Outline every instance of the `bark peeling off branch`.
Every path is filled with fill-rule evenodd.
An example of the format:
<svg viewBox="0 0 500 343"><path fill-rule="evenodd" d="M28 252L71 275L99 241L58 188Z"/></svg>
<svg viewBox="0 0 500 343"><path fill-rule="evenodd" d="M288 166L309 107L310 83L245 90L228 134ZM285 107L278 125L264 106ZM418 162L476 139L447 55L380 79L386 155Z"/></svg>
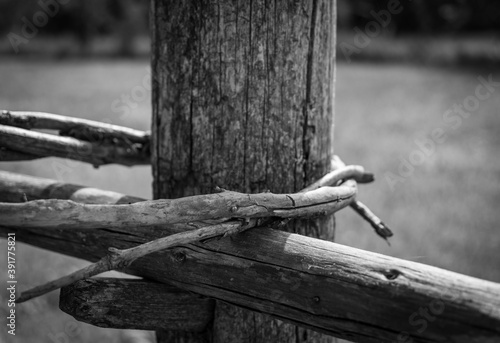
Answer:
<svg viewBox="0 0 500 343"><path fill-rule="evenodd" d="M187 197L175 199L148 201L127 205L91 205L77 203L69 200L39 200L22 203L0 203L0 220L3 225L14 227L63 228L75 228L88 229L104 227L113 228L128 226L150 226L226 218L256 218L273 216L284 218L322 215L340 210L354 201L357 190L355 182L348 182L340 187L323 187L309 192L292 194L274 194L270 193L248 194L227 191L222 193Z"/></svg>

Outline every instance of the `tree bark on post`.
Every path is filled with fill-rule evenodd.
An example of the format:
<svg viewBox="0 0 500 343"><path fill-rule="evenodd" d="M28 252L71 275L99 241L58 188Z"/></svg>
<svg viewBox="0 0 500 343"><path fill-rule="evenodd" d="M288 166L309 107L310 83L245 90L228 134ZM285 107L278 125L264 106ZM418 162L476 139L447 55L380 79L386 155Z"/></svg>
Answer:
<svg viewBox="0 0 500 343"><path fill-rule="evenodd" d="M208 1L192 0L180 1L152 0L151 8L153 95L152 158L155 198L173 198L213 192L216 186L231 190L252 193L268 190L279 193L296 192L329 171L333 148L335 53L335 1L325 0L259 0L241 1L219 0ZM226 303L217 302L213 326L201 334L177 332L158 332L159 341L178 342L282 342L297 341L332 342L333 338L279 321ZM334 222L332 218L289 224L287 230L330 240L334 239Z"/></svg>

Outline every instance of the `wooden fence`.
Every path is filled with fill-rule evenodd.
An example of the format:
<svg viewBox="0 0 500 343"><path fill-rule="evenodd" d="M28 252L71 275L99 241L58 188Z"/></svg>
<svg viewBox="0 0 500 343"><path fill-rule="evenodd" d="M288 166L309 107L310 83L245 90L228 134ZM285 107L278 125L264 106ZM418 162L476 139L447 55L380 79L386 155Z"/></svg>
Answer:
<svg viewBox="0 0 500 343"><path fill-rule="evenodd" d="M388 227L357 199L357 184L373 178L359 166L346 167L333 158L333 120L335 73L335 1L324 0L274 1L151 1L153 123L151 134L117 126L44 113L3 111L0 115L0 160L28 160L53 156L84 161L96 166L112 163L125 165L152 164L155 200L141 199L113 192L0 171L0 235L15 231L18 241L93 262L88 268L23 294L21 301L62 286L59 307L79 320L103 327L156 330L158 342L333 342L332 336L360 342L500 342L500 284L333 243L335 225L331 214L349 205L369 221L377 234L386 239L392 235ZM144 279L87 278L105 269L117 269ZM212 193L214 184L229 188ZM264 191L271 188L280 195Z"/></svg>
<svg viewBox="0 0 500 343"><path fill-rule="evenodd" d="M282 320L335 336L359 342L445 342L495 342L500 336L500 285L417 263L368 252L305 236L279 231L268 224L228 237L201 241L197 240L139 258L123 270L131 274L146 277L146 280L98 278L80 280L62 288L59 307L79 320L103 327L156 330L181 330L197 332L205 328L213 319L213 298L273 316ZM164 236L193 230L195 221L233 217L249 218L259 211L255 208L239 213L234 210L232 200L221 195L186 198L178 209L166 200L149 201L103 190L0 171L0 209L1 233L15 232L21 241L67 255L94 261L106 256L110 247L122 249L133 247ZM219 197L224 200L212 205L223 212L204 211L198 202L212 209L208 203ZM271 211L272 201L258 203L266 213ZM188 214L187 219L182 220L191 207L198 211L196 219ZM15 152L20 156L26 152L23 145L15 145ZM75 207L64 207L68 203L83 204ZM120 210L109 219L109 211ZM293 207L301 208L298 197ZM208 217L200 217L202 211Z"/></svg>

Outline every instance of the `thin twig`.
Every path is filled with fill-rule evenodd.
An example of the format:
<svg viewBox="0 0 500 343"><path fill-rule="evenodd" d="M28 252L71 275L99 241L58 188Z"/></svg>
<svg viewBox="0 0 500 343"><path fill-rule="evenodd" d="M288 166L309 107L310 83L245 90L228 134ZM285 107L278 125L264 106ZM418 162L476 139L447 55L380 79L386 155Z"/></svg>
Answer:
<svg viewBox="0 0 500 343"><path fill-rule="evenodd" d="M350 203L350 207L356 212L372 226L377 234L386 241L389 246L390 244L388 238L394 235L386 224L377 216L364 204L356 199ZM341 160L339 156L335 155L334 156L331 162L332 162L332 167L334 170L331 174L337 172L340 174L346 169L345 163ZM352 168L353 166L349 166ZM365 178L368 179L368 177ZM373 182L373 176L372 179Z"/></svg>
<svg viewBox="0 0 500 343"><path fill-rule="evenodd" d="M321 187L330 186L335 186L339 181L347 179L353 179L357 182L362 183L368 183L373 181L374 177L372 173L366 172L362 166L354 165L350 165L348 166L344 165L327 174L320 179L309 186L300 191L305 192L317 189Z"/></svg>
<svg viewBox="0 0 500 343"><path fill-rule="evenodd" d="M383 221L374 214L366 205L359 201L355 200L350 204L351 208L352 208L372 226L377 234L382 238L390 245L388 238L394 235L392 232Z"/></svg>

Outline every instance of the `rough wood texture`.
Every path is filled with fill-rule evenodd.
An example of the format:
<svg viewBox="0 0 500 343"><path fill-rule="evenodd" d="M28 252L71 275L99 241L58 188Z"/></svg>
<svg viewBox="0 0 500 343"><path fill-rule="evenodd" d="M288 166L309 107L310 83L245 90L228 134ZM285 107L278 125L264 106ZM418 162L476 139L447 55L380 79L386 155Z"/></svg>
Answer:
<svg viewBox="0 0 500 343"><path fill-rule="evenodd" d="M240 306L274 316L357 342L468 342L497 342L500 338L500 285L413 262L393 258L302 236L266 229L255 229L235 237L182 246L143 258L128 272L142 275L167 283L174 283L178 286ZM171 226L148 228L126 228L91 230L51 230L25 229L17 231L16 237L20 241L72 256L95 261L106 254L110 246L125 249L181 230ZM17 184L16 188L25 190L28 197L51 192L42 192L41 179L25 176L22 185ZM162 332L163 337L202 341L207 336L200 334ZM14 193L5 189L5 183L0 185L0 200L4 201ZM98 198L101 191L107 200L107 191L94 190L90 199ZM4 236L15 229L0 227L0 234ZM71 188L59 184L59 189L68 189L67 196L73 195ZM234 307L220 304L222 310L231 312ZM16 185L15 178L11 178L10 184ZM262 320L271 320L265 314Z"/></svg>
<svg viewBox="0 0 500 343"><path fill-rule="evenodd" d="M347 206L354 201L357 190L356 183L349 181L342 185L335 187L323 187L309 191L290 194L276 194L270 193L248 194L226 191L220 193L187 197L176 199L167 199L152 201L145 201L126 205L104 204L84 204L75 202L71 200L51 199L45 200L35 200L22 203L8 203L0 202L0 221L5 225L15 227L62 228L69 229L73 228L92 229L103 227L114 228L136 226L149 226L169 224L197 222L207 220L223 220L231 218L239 218L243 219L272 217L281 218L292 218L297 217L308 218L331 214Z"/></svg>
<svg viewBox="0 0 500 343"><path fill-rule="evenodd" d="M153 95L152 161L153 165L155 198L171 198L208 193L216 186L247 193L256 193L268 189L276 193L296 192L329 170L333 147L334 47L335 2L330 0L270 1L259 0L249 1L218 0L209 2L192 0L180 2L176 1L154 0L152 4L152 36L153 40L152 65L155 78ZM331 341L316 334L258 315L235 309L226 314L226 309L218 308L212 337L215 342L244 342L248 341L301 342L307 335L309 341ZM290 224L288 230L333 240L333 218L321 221L304 221Z"/></svg>
<svg viewBox="0 0 500 343"><path fill-rule="evenodd" d="M150 163L149 151L147 152L135 147L134 144L111 144L100 141L92 141L83 140L71 137L63 137L54 135L0 124L0 147L26 154L28 159L34 159L29 155L35 155L41 157L46 157L51 156L72 159L89 163L96 166L115 163L130 166ZM4 154L4 158L13 158L10 160L19 160L20 155Z"/></svg>
<svg viewBox="0 0 500 343"><path fill-rule="evenodd" d="M61 289L59 308L79 320L96 326L123 329L155 330L159 328L171 330L200 331L204 330L213 318L214 301L204 297L183 291L176 287L160 283L134 279L98 278L93 278L79 281Z"/></svg>
<svg viewBox="0 0 500 343"><path fill-rule="evenodd" d="M128 204L147 200L140 198L126 195L116 192L78 185L59 182L55 180L31 176L4 171L0 171L0 202L21 202L25 201L24 194L27 200L50 199L66 199L81 203L92 204Z"/></svg>
<svg viewBox="0 0 500 343"><path fill-rule="evenodd" d="M325 241L270 229L254 229L234 237L230 237L177 247L139 259L130 269L146 277L236 305L356 342L416 342L498 342L500 338L500 285L421 264L356 249ZM28 229L16 231L18 240L80 258L95 260L105 255L109 246L131 247L149 240L163 232L147 229L121 232L114 229L73 231L69 236L61 235L65 230L45 230ZM17 230L1 227L1 235Z"/></svg>
<svg viewBox="0 0 500 343"><path fill-rule="evenodd" d="M146 132L129 128L90 120L48 113L39 112L11 111L4 110L0 112L0 124L22 128L30 130L33 129L46 129L59 131L61 136L69 136L89 141L94 140L110 142L114 140L132 143L137 143L146 145L149 144L150 134Z"/></svg>

